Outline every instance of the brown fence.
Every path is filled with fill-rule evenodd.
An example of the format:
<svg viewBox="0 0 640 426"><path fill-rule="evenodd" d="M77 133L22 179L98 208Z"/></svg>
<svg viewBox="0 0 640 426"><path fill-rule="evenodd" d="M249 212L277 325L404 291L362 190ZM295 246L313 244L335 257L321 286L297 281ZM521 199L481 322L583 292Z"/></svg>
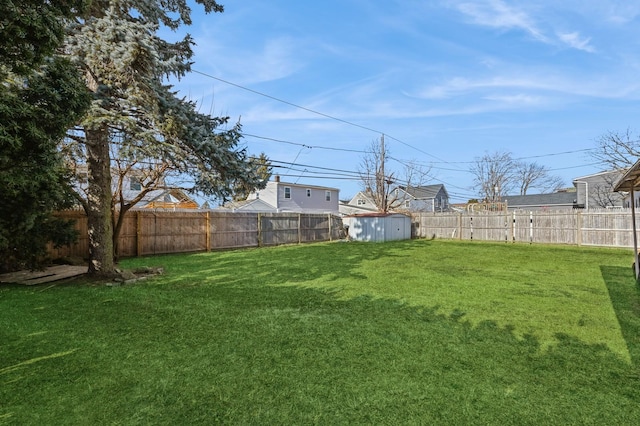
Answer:
<svg viewBox="0 0 640 426"><path fill-rule="evenodd" d="M633 247L632 219L630 210L618 209L597 210L532 211L534 212L518 211L448 213L441 214L417 213L412 215L412 236L420 238L441 238L492 241L503 241L620 247Z"/></svg>
<svg viewBox="0 0 640 426"><path fill-rule="evenodd" d="M175 211L143 209L127 211L119 238L119 257L128 257L158 254L192 252L209 250L277 245L282 244L333 240L343 237L342 221L340 217L328 214L270 213L239 213L191 210ZM79 240L75 245L58 248L50 247L49 253L52 258L69 257L88 257L89 249L87 222L86 216L83 211L65 211L58 213L59 217L76 220L76 228L79 232Z"/></svg>

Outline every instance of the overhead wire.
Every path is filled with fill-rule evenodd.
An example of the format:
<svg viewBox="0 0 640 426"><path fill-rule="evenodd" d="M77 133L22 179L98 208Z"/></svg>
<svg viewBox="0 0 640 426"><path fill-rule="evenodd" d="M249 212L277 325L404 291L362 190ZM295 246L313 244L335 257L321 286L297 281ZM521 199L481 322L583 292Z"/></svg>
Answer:
<svg viewBox="0 0 640 426"><path fill-rule="evenodd" d="M198 70L192 68L192 72L221 82L258 95L317 115L358 128L382 135L405 146L445 164L473 164L475 161L455 162L444 160L432 154L410 144L385 132L328 114L270 95ZM350 152L363 153L367 153L367 151L341 148L326 147L295 142L251 134L243 134L249 137L300 146L302 146L295 158L294 163L297 159L304 148L313 149L321 149ZM516 161L535 158L540 158L563 155L592 151L593 149L583 149L577 150L523 157L515 159ZM434 166L432 161L430 167L439 170L462 172L471 172L467 170L446 168ZM553 171L584 167L599 164L601 163L590 163L592 164L550 169ZM464 188L458 187L449 183L445 183L449 186L464 190ZM394 160L403 164L400 160L393 158Z"/></svg>
<svg viewBox="0 0 640 426"><path fill-rule="evenodd" d="M428 152L414 146L385 132L328 114L279 98L215 76L192 68L192 72L244 90L276 101L317 115L337 121L342 123L378 134L385 135L386 138L393 140L416 151L433 158L445 164L470 164L474 161L462 162L455 162L444 160ZM286 143L301 145L309 148L326 149L340 151L344 151L366 153L366 151L354 150L317 146L313 146L254 135L250 135L253 137ZM585 152L595 150L595 148L577 150L515 158L515 160L521 160L535 158L539 158ZM465 170L447 169L442 170L463 171ZM553 169L557 171L563 169ZM575 168L582 167L577 165Z"/></svg>

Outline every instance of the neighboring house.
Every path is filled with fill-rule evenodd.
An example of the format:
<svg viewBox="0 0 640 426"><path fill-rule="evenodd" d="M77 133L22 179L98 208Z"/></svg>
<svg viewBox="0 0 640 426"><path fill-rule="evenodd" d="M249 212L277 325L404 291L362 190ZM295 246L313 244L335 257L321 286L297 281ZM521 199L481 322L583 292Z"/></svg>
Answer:
<svg viewBox="0 0 640 426"><path fill-rule="evenodd" d="M250 199L252 200L231 201L226 203L218 209L225 210L230 210L233 212L248 212L271 213L277 211L275 207L260 199Z"/></svg>
<svg viewBox="0 0 640 426"><path fill-rule="evenodd" d="M146 194L143 198L135 207L140 208L171 209L199 209L198 203L182 191L178 189L167 188L163 189L153 190ZM132 200L134 195L131 191L123 192L126 200Z"/></svg>
<svg viewBox="0 0 640 426"><path fill-rule="evenodd" d="M279 176L275 176L274 181L269 181L264 189L250 193L246 201L249 206L253 205L260 209L271 206L273 212L294 212L317 213L328 213L339 214L339 189L321 186L281 182ZM233 203L229 203L222 207L227 208ZM250 202L260 200L260 203L252 203Z"/></svg>
<svg viewBox="0 0 640 426"><path fill-rule="evenodd" d="M615 170L613 171L606 171L573 179L573 184L576 189L576 197L577 207L586 209L595 208L604 208L623 207L624 194L618 193L612 190L616 183L624 174L626 170Z"/></svg>
<svg viewBox="0 0 640 426"><path fill-rule="evenodd" d="M393 190L395 199L400 200L401 204L393 210L403 211L420 212L442 212L449 211L449 196L443 184L436 184L435 185L417 186L416 187L410 186L407 187L399 186Z"/></svg>
<svg viewBox="0 0 640 426"><path fill-rule="evenodd" d="M502 201L506 203L508 210L560 210L573 209L577 207L576 195L577 195L575 191L559 191L559 192L547 194L537 194L510 196L506 196L502 197Z"/></svg>
<svg viewBox="0 0 640 426"><path fill-rule="evenodd" d="M345 203L340 202L339 208L340 214L345 215L351 215L371 213L378 211L374 201L364 191L360 191L349 201Z"/></svg>
<svg viewBox="0 0 640 426"><path fill-rule="evenodd" d="M152 190L145 194L143 198L133 207L138 208L173 209L199 209L198 203L189 196L181 189L166 187L164 180L161 183L162 187ZM122 193L125 201L133 200L143 189L141 182L134 176L126 175L123 180L123 188ZM111 189L115 191L116 187Z"/></svg>
<svg viewBox="0 0 640 426"><path fill-rule="evenodd" d="M181 189L173 188L167 186L163 179L159 184L159 188L149 191L133 208L180 209L199 209L198 203ZM122 194L125 202L129 202L137 197L143 189L142 182L136 177L134 171L129 175L125 175L122 182ZM80 172L78 184L82 192L86 188L87 182L87 172ZM112 181L112 193L117 196L117 178ZM112 171L112 176L118 176L117 171Z"/></svg>

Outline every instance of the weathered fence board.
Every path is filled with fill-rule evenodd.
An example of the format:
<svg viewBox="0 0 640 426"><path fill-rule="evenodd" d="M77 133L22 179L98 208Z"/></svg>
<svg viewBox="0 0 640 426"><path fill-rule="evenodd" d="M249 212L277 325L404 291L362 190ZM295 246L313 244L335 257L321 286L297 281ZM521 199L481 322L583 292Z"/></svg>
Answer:
<svg viewBox="0 0 640 426"><path fill-rule="evenodd" d="M492 241L510 241L540 243L624 247L633 247L632 218L630 210L597 210L532 211L443 213L412 213L413 237L422 238L438 238Z"/></svg>
<svg viewBox="0 0 640 426"><path fill-rule="evenodd" d="M325 214L275 213L242 213L218 211L185 210L175 211L147 209L129 210L125 215L118 242L118 257L127 257L171 253L178 253L221 249L251 247L330 240L342 238L342 222L339 217ZM83 211L65 211L57 213L59 217L75 220L79 236L78 242L71 246L57 248L49 247L49 254L52 258L69 257L88 257L89 247L86 216Z"/></svg>

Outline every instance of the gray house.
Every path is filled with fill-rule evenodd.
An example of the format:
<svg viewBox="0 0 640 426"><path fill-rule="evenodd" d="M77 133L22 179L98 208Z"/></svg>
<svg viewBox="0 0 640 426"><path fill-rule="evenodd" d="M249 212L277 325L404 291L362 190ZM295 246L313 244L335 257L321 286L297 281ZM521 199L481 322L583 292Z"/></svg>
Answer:
<svg viewBox="0 0 640 426"><path fill-rule="evenodd" d="M616 183L624 174L626 170L615 170L611 171L606 171L580 177L573 179L573 184L576 189L576 200L578 207L587 209L594 208L603 208L622 207L624 195L616 192L613 189Z"/></svg>
<svg viewBox="0 0 640 426"><path fill-rule="evenodd" d="M332 213L333 214L339 214L339 189L321 186L281 182L279 176L275 176L274 181L268 182L266 188L250 193L246 201L240 205L232 203L224 207L246 211L267 211L271 206L271 211L276 212Z"/></svg>
<svg viewBox="0 0 640 426"><path fill-rule="evenodd" d="M399 186L394 189L395 198L403 202L396 210L422 212L444 212L449 210L449 196L443 184L436 184L435 185L419 186Z"/></svg>

